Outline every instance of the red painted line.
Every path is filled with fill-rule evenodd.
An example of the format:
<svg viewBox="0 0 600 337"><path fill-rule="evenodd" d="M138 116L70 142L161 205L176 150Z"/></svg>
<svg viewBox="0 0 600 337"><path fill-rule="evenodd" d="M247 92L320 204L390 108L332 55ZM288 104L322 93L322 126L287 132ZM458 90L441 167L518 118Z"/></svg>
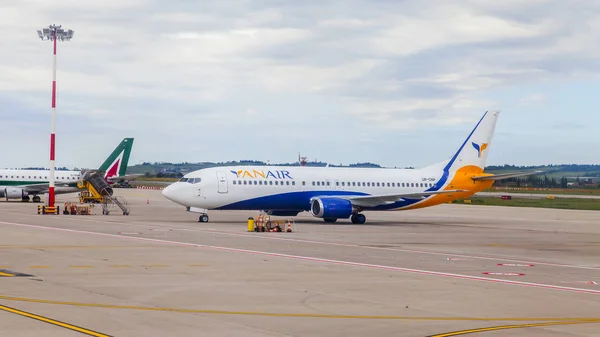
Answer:
<svg viewBox="0 0 600 337"><path fill-rule="evenodd" d="M56 106L56 81L53 81L52 84L52 108L55 108Z"/></svg>
<svg viewBox="0 0 600 337"><path fill-rule="evenodd" d="M505 264L507 263L499 263L498 266L513 267L531 267L536 266L533 264L525 264L511 263Z"/></svg>
<svg viewBox="0 0 600 337"><path fill-rule="evenodd" d="M55 134L53 133L51 133L50 138L50 160L55 160Z"/></svg>
<svg viewBox="0 0 600 337"><path fill-rule="evenodd" d="M473 259L461 258L448 257L447 260L450 261L470 261Z"/></svg>
<svg viewBox="0 0 600 337"><path fill-rule="evenodd" d="M523 276L526 274L521 273L503 272L483 272L483 274L488 275L508 276Z"/></svg>
<svg viewBox="0 0 600 337"><path fill-rule="evenodd" d="M484 277L440 272L406 268L371 264L347 261L335 260L303 256L267 252L225 247L213 246L181 242L139 237L132 237L106 233L92 232L61 228L16 223L4 222L0 221L0 224L48 230L52 230L82 234L87 234L133 240L137 240L167 244L189 247L194 247L248 254L292 259L317 262L360 267L383 270L404 272L422 275L438 276L466 280L487 282L501 284L515 285L536 288L600 295L600 290L568 287L544 284L489 278Z"/></svg>
<svg viewBox="0 0 600 337"><path fill-rule="evenodd" d="M50 188L49 186L49 197L48 204L51 206L55 206L55 187L51 186Z"/></svg>
<svg viewBox="0 0 600 337"><path fill-rule="evenodd" d="M595 285L598 285L598 283L594 281L565 281L560 283L564 283L579 284Z"/></svg>
<svg viewBox="0 0 600 337"><path fill-rule="evenodd" d="M279 240L284 241L306 243L366 249L423 254L439 256L445 256L448 261L458 260L466 261L473 259L497 261L506 261L515 262L521 264L533 264L557 267L590 270L599 270L600 266L585 266L565 264L537 261L514 259L503 257L467 255L444 252L437 252L412 249L392 248L367 246L340 242L332 242L300 239L288 238L273 236L258 236L254 234L248 234L234 233L211 229L199 229L177 228L171 228L175 231L205 232L224 235L246 237L254 239ZM120 224L130 226L139 226L148 227L149 225L136 224L121 222L114 222L111 224ZM79 221L105 223L102 221L65 218L68 220L75 220ZM19 213L11 213L17 215L22 215ZM141 188L139 185L137 188Z"/></svg>
<svg viewBox="0 0 600 337"><path fill-rule="evenodd" d="M581 266L565 264L545 262L513 259L502 257L496 257L469 255L438 252L428 251L413 249L395 248L377 247L335 242L320 241L301 239L287 238L268 236L260 236L227 232L216 230L206 230L178 228L177 230L206 232L225 235L255 238L270 240L277 240L295 242L326 245L367 249L371 249L389 251L411 253L423 254L441 256L452 256L446 258L449 260L458 260L463 257L465 262L468 259L473 259L499 261L506 261L524 264L534 264L558 267L572 268L577 269L596 270L600 269L600 266Z"/></svg>
<svg viewBox="0 0 600 337"><path fill-rule="evenodd" d="M162 190L165 188L161 187L157 187L141 186L136 186L137 189L143 189L158 190Z"/></svg>

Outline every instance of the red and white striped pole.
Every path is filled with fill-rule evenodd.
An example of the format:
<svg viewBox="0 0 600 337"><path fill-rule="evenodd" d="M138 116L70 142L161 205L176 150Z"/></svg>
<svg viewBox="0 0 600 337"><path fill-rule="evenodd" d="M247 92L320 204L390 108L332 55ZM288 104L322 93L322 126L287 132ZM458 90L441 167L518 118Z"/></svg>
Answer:
<svg viewBox="0 0 600 337"><path fill-rule="evenodd" d="M51 40L53 43L53 67L52 90L52 108L51 125L50 148L50 161L49 184L49 194L48 207L55 207L55 128L56 106L56 79L57 57L57 40L66 41L72 39L74 32L73 30L63 30L61 25L52 25L47 28L37 31L39 37L43 40Z"/></svg>
<svg viewBox="0 0 600 337"><path fill-rule="evenodd" d="M56 79L57 57L57 35L56 28L54 28L52 33L53 35L53 67L52 90L52 109L51 124L50 147L50 161L49 184L49 194L48 207L55 207L55 126L56 104Z"/></svg>

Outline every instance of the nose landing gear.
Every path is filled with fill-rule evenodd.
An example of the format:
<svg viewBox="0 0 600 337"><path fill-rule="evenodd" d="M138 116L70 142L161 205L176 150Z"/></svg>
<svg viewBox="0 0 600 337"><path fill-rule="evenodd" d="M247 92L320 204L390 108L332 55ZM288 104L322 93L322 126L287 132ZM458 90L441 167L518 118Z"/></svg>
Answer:
<svg viewBox="0 0 600 337"><path fill-rule="evenodd" d="M207 214L201 214L199 217L199 218L198 222L205 223L209 221L209 218Z"/></svg>

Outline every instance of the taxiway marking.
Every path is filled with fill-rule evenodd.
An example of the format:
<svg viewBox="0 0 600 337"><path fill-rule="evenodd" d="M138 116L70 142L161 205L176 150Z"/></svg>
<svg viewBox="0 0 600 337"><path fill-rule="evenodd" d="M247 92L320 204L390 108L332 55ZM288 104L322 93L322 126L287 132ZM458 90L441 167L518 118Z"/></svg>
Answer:
<svg viewBox="0 0 600 337"><path fill-rule="evenodd" d="M237 233L233 233L210 229L205 230L201 229L196 229L165 227L157 225L153 225L130 223L115 221L111 221L107 224L132 226L157 229L158 228L167 228L173 230L214 233L216 234L254 238L277 240L296 242L348 247L372 249L412 253L433 255L442 256L450 256L473 259L514 262L519 263L534 264L550 266L590 270L600 270L600 265L591 266L575 265L520 259L516 259L508 257L481 256L449 253L445 252L426 251L416 249L394 248L376 247L353 244L312 240L274 237L270 236L261 236ZM66 217L62 219L81 222L89 222L106 224L108 222L98 220ZM590 221L578 220L574 220L569 222L583 223L587 223ZM541 221L555 222L559 220L538 220ZM22 213L6 213L8 214L23 215ZM531 219L520 219L519 220L528 221ZM33 217L38 215L29 215Z"/></svg>
<svg viewBox="0 0 600 337"><path fill-rule="evenodd" d="M572 325L590 323L600 323L600 320L584 320L580 321L558 321L554 322L534 323L525 324L509 325L482 328L468 329L464 330L438 334L427 336L430 337L447 337L478 333L495 331L511 329L518 329L536 327L541 327L563 325Z"/></svg>
<svg viewBox="0 0 600 337"><path fill-rule="evenodd" d="M531 321L546 322L600 322L600 318L535 317L438 317L416 316L374 315L345 315L310 313L292 313L272 312L250 311L234 311L203 309L189 309L165 307L142 306L128 305L117 305L97 303L90 303L28 298L0 295L0 300L67 306L99 308L144 311L211 314L224 315L233 315L256 316L309 318L344 319L387 320L440 321L480 321L533 322Z"/></svg>
<svg viewBox="0 0 600 337"><path fill-rule="evenodd" d="M57 326L67 329L79 332L90 336L101 337L111 337L108 335L104 334L70 324L34 314L6 306L0 305L0 310L40 321Z"/></svg>
<svg viewBox="0 0 600 337"><path fill-rule="evenodd" d="M268 256L282 258L350 266L374 269L403 272L422 275L437 276L449 278L477 281L545 289L600 295L600 290L570 287L546 284L492 278L434 271L372 264L305 256L284 254L227 247L215 246L198 244L141 237L124 236L115 234L85 231L54 227L4 222L0 221L0 224L38 229L59 231L73 233L93 235L131 240L139 240L180 246L185 247L194 247L254 255Z"/></svg>

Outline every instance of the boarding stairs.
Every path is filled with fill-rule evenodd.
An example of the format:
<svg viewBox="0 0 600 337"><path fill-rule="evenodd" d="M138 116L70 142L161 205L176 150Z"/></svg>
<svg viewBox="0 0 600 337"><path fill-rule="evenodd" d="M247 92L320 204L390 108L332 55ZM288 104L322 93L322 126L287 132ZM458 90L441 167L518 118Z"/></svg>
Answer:
<svg viewBox="0 0 600 337"><path fill-rule="evenodd" d="M130 215L130 207L128 202L122 196L113 196L113 190L100 173L96 172L85 173L83 180L88 182L91 186L102 198L102 202L103 215L108 215L110 211L113 206L120 208L124 215Z"/></svg>
<svg viewBox="0 0 600 337"><path fill-rule="evenodd" d="M129 204L126 199L121 196L104 196L102 203L102 211L103 215L109 215L112 207L116 206L121 209L124 215L130 215L130 208Z"/></svg>

